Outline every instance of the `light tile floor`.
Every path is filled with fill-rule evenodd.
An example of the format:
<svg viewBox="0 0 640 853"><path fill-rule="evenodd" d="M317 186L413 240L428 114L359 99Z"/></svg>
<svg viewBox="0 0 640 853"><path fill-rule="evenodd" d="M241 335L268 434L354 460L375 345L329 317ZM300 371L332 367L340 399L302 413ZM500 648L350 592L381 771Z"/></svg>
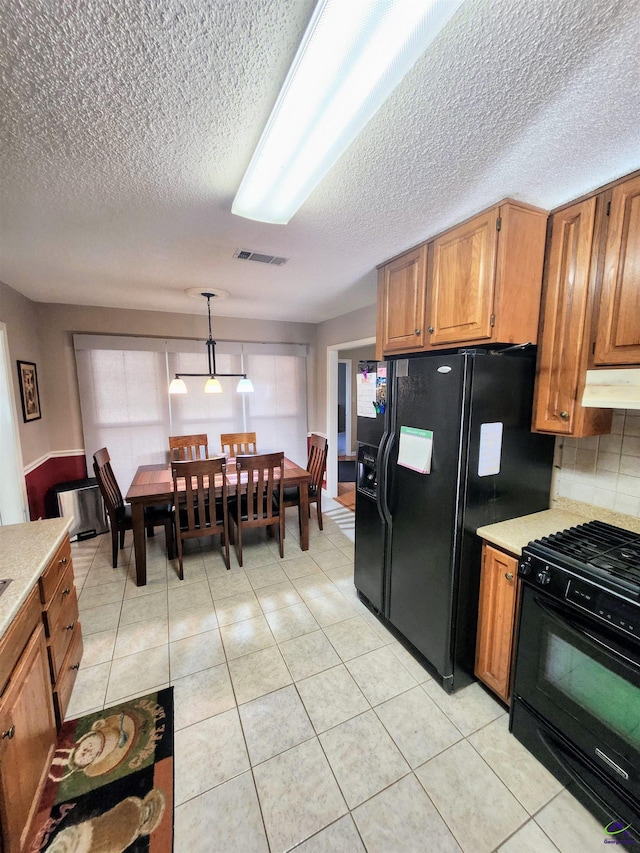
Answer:
<svg viewBox="0 0 640 853"><path fill-rule="evenodd" d="M111 569L109 535L72 545L85 651L67 715L71 718L171 683L175 696L175 853L243 853L296 850L302 853L425 853L462 850L466 853L588 853L603 850L603 829L508 732L506 709L476 682L450 697L357 599L353 583L354 514L328 499L322 534L312 517L309 552L300 551L295 508L288 514L284 561L279 559L277 546L260 531L245 547L245 565L241 570L233 554L231 571L225 571L217 541L196 542L185 561L185 580L177 580L176 565L167 561L161 535L148 540L148 585L136 588L130 534L117 569Z"/></svg>

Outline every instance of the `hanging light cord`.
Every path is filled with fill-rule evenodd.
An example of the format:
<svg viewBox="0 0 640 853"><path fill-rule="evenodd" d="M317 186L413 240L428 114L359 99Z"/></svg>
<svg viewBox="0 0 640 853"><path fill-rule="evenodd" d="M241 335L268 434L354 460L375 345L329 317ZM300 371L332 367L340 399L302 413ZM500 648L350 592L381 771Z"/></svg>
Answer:
<svg viewBox="0 0 640 853"><path fill-rule="evenodd" d="M208 339L206 340L209 373L176 373L174 378L191 377L206 377L212 378L224 377L247 378L247 373L217 373L216 368L215 348L216 343L212 336L210 301L216 294L204 291L201 295L206 297L207 301L208 321Z"/></svg>

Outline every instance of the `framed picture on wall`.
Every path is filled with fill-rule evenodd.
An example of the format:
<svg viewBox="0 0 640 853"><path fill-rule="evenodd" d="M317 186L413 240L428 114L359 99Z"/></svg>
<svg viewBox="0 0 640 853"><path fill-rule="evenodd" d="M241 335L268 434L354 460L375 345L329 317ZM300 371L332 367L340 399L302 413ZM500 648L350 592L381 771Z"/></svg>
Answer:
<svg viewBox="0 0 640 853"><path fill-rule="evenodd" d="M18 360L17 363L23 415L24 422L28 422L41 418L40 402L37 375L36 364Z"/></svg>

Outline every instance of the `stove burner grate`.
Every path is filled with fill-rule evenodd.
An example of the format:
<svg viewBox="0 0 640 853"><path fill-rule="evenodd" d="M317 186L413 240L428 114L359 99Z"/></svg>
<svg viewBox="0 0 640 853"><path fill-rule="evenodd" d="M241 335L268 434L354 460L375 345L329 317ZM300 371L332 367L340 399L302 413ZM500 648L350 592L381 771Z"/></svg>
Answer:
<svg viewBox="0 0 640 853"><path fill-rule="evenodd" d="M552 559L559 565L578 570L582 574L595 577L606 586L622 591L640 601L640 534L598 521L591 521L533 541L529 546L533 552L537 551L547 559Z"/></svg>

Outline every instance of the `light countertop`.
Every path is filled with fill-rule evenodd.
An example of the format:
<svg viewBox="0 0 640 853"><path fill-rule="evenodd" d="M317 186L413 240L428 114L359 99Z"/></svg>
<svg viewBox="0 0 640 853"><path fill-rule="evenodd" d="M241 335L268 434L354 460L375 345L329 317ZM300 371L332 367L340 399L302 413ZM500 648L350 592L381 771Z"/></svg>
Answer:
<svg viewBox="0 0 640 853"><path fill-rule="evenodd" d="M557 499L555 508L480 527L477 531L478 536L490 543L517 556L521 554L523 547L533 540L591 520L598 520L634 531L640 534L640 519L584 503L562 499Z"/></svg>
<svg viewBox="0 0 640 853"><path fill-rule="evenodd" d="M71 517L39 520L15 525L0 526L0 578L11 578L12 582L0 597L0 637L4 633L63 540L73 521Z"/></svg>

